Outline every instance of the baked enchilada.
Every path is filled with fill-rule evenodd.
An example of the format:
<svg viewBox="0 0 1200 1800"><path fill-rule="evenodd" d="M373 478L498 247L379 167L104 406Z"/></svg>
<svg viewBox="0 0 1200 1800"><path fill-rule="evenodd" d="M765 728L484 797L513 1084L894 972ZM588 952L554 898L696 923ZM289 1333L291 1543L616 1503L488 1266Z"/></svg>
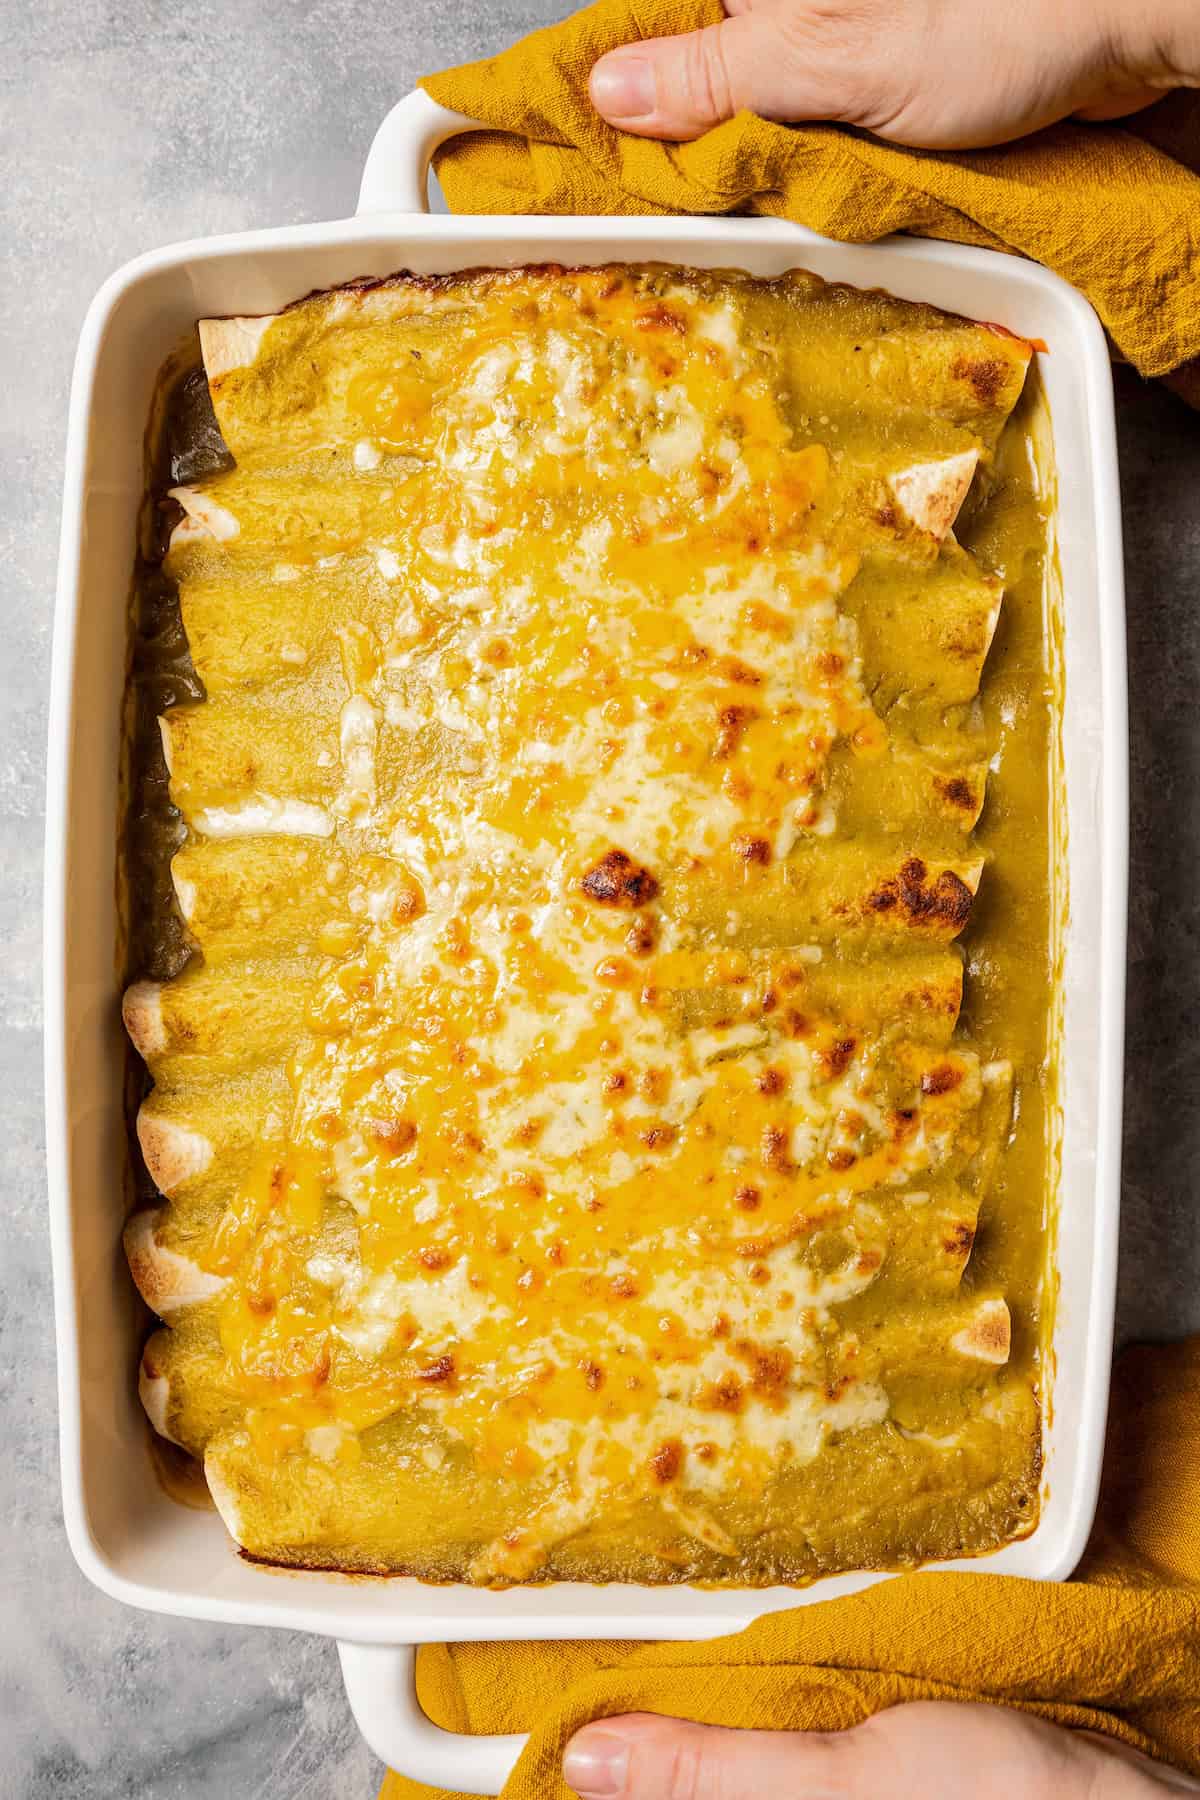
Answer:
<svg viewBox="0 0 1200 1800"><path fill-rule="evenodd" d="M137 729L129 849L135 946L124 1020L150 1077L135 1120L151 1198L125 1232L133 1278L162 1321L143 1354L140 1387L154 1427L197 1459L236 1543L265 1561L496 1584L551 1579L768 1583L984 1551L1033 1528L1040 1484L1040 1314L1052 1186L1052 770L1055 736L1044 517L1030 438L1029 344L988 327L795 272L775 281L652 266L395 277L311 296L273 318L200 321L203 368L180 390L160 492L168 541L143 575L132 697Z"/></svg>

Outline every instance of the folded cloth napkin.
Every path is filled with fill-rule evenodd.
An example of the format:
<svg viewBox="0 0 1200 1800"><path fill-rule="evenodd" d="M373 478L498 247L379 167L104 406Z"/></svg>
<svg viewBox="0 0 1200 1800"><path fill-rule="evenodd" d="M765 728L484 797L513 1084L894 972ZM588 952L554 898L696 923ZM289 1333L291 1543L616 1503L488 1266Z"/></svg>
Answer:
<svg viewBox="0 0 1200 1800"><path fill-rule="evenodd" d="M1132 1347L1117 1362L1099 1515L1077 1578L1058 1586L987 1574L923 1573L887 1580L856 1596L772 1614L741 1634L695 1644L476 1644L429 1647L418 1659L418 1693L428 1715L445 1728L471 1732L531 1732L529 1744L504 1791L508 1800L567 1800L560 1772L563 1747L576 1728L595 1718L636 1709L743 1728L844 1729L886 1706L917 1699L989 1701L1012 1705L1063 1725L1097 1731L1200 1775L1200 1336L1173 1347ZM434 1800L436 1791L389 1773L379 1800Z"/></svg>
<svg viewBox="0 0 1200 1800"><path fill-rule="evenodd" d="M587 75L598 56L622 43L699 28L724 16L720 0L601 0L559 24L535 33L495 57L427 77L422 84L435 99L494 127L494 132L461 135L441 150L435 166L452 210L471 213L628 214L756 212L791 219L834 238L869 242L896 231L1019 252L1050 267L1088 296L1119 350L1144 375L1165 378L1194 405L1200 406L1200 94L1179 92L1115 126L1063 122L1019 142L991 150L939 153L900 149L848 128L829 125L782 126L744 113L687 145L665 144L621 134L597 117L587 97Z"/></svg>

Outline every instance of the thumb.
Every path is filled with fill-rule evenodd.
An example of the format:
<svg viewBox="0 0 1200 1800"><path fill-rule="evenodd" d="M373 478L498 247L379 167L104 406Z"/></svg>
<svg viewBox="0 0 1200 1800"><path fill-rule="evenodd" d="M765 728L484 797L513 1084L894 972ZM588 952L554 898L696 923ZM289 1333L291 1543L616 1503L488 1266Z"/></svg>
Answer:
<svg viewBox="0 0 1200 1800"><path fill-rule="evenodd" d="M648 1714L634 1714L605 1720L581 1729L569 1742L563 1764L564 1781L583 1800L738 1800L799 1800L800 1796L854 1793L853 1776L860 1742L853 1733L812 1733L727 1729Z"/></svg>
<svg viewBox="0 0 1200 1800"><path fill-rule="evenodd" d="M778 98L786 112L796 79L780 66L791 61L788 47L770 17L746 12L694 32L622 46L600 58L592 69L589 86L593 106L607 121L625 132L674 140L691 140L744 108L779 117L773 102Z"/></svg>

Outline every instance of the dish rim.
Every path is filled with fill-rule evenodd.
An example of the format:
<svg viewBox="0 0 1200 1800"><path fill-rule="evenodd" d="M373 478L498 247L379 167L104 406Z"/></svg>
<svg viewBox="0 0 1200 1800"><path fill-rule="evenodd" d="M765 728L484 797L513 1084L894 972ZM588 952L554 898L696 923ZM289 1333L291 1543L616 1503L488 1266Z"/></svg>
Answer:
<svg viewBox="0 0 1200 1800"><path fill-rule="evenodd" d="M1084 1402L1077 1416L1071 1517L1056 1543L1031 1554L1042 1529L988 1556L947 1565L985 1573L1015 1559L1038 1579L1065 1579L1083 1551L1094 1507L1103 1441L1114 1304L1119 1168L1127 849L1123 591L1111 378L1100 324L1083 298L1046 270L990 251L911 238L864 246L834 244L784 222L764 219L428 217L391 213L321 224L284 227L192 240L133 259L102 284L84 320L72 383L51 682L46 826L44 991L48 1179L55 1294L64 1514L70 1547L84 1574L111 1597L153 1610L223 1622L286 1625L378 1644L453 1637L694 1637L737 1628L767 1610L854 1592L888 1573L862 1572L791 1589L555 1585L494 1592L452 1584L471 1604L448 1609L448 1590L411 1581L288 1573L237 1562L264 1590L257 1595L171 1582L136 1580L121 1568L98 1537L90 1517L83 1443L80 1270L74 1241L75 1209L87 1203L73 1192L69 1148L74 1127L67 1006L69 997L71 788L79 738L77 639L87 531L85 476L99 374L130 298L166 274L191 281L222 264L226 273L285 256L387 249L397 267L415 247L445 251L448 266L467 242L515 253L508 260L561 260L566 244L605 245L611 260L689 260L671 248L700 240L730 267L748 247L790 248L795 266L823 257L875 269L875 284L903 293L931 275L994 279L998 312L1018 288L1071 321L1076 334L1068 347L1083 388L1091 501L1096 527L1097 599L1104 627L1099 684L1104 716L1100 1036L1093 1255L1084 1344L1072 1348L1084 1368ZM312 1583L343 1601L315 1606ZM141 441L145 420L125 421ZM373 1603L382 1585L393 1605ZM1045 1435L1065 1431L1050 1418ZM978 318L978 305L956 308Z"/></svg>

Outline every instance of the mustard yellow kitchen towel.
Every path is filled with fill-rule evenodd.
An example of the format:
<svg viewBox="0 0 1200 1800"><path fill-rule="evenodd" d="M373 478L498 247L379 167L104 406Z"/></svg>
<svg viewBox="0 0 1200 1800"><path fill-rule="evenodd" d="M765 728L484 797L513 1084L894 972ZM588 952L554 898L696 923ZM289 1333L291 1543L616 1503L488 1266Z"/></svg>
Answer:
<svg viewBox="0 0 1200 1800"><path fill-rule="evenodd" d="M505 1790L506 1800L567 1800L559 1769L566 1740L582 1723L634 1709L745 1728L841 1729L893 1703L919 1699L990 1701L1014 1705L1061 1724L1099 1731L1200 1775L1200 1343L1200 1336L1173 1347L1133 1347L1117 1363L1100 1513L1078 1578L1057 1586L986 1574L919 1574L886 1581L854 1598L811 1605L768 1617L739 1635L697 1644L484 1644L429 1647L418 1661L418 1691L435 1722L461 1732L532 1732L529 1745ZM435 1791L389 1774L379 1800L434 1800Z"/></svg>
<svg viewBox="0 0 1200 1800"><path fill-rule="evenodd" d="M672 145L622 135L596 116L587 97L587 75L598 56L622 43L699 28L724 16L719 0L600 0L557 25L537 32L495 57L428 77L422 84L435 99L496 128L455 138L439 155L436 169L453 211L470 213L629 214L754 212L791 219L832 237L866 242L897 231L1019 252L1055 270L1088 296L1121 352L1144 375L1165 378L1194 404L1200 405L1200 93L1177 93L1118 126L1062 123L1017 143L991 150L940 153L903 150L842 126L781 126L744 113L690 144Z"/></svg>

